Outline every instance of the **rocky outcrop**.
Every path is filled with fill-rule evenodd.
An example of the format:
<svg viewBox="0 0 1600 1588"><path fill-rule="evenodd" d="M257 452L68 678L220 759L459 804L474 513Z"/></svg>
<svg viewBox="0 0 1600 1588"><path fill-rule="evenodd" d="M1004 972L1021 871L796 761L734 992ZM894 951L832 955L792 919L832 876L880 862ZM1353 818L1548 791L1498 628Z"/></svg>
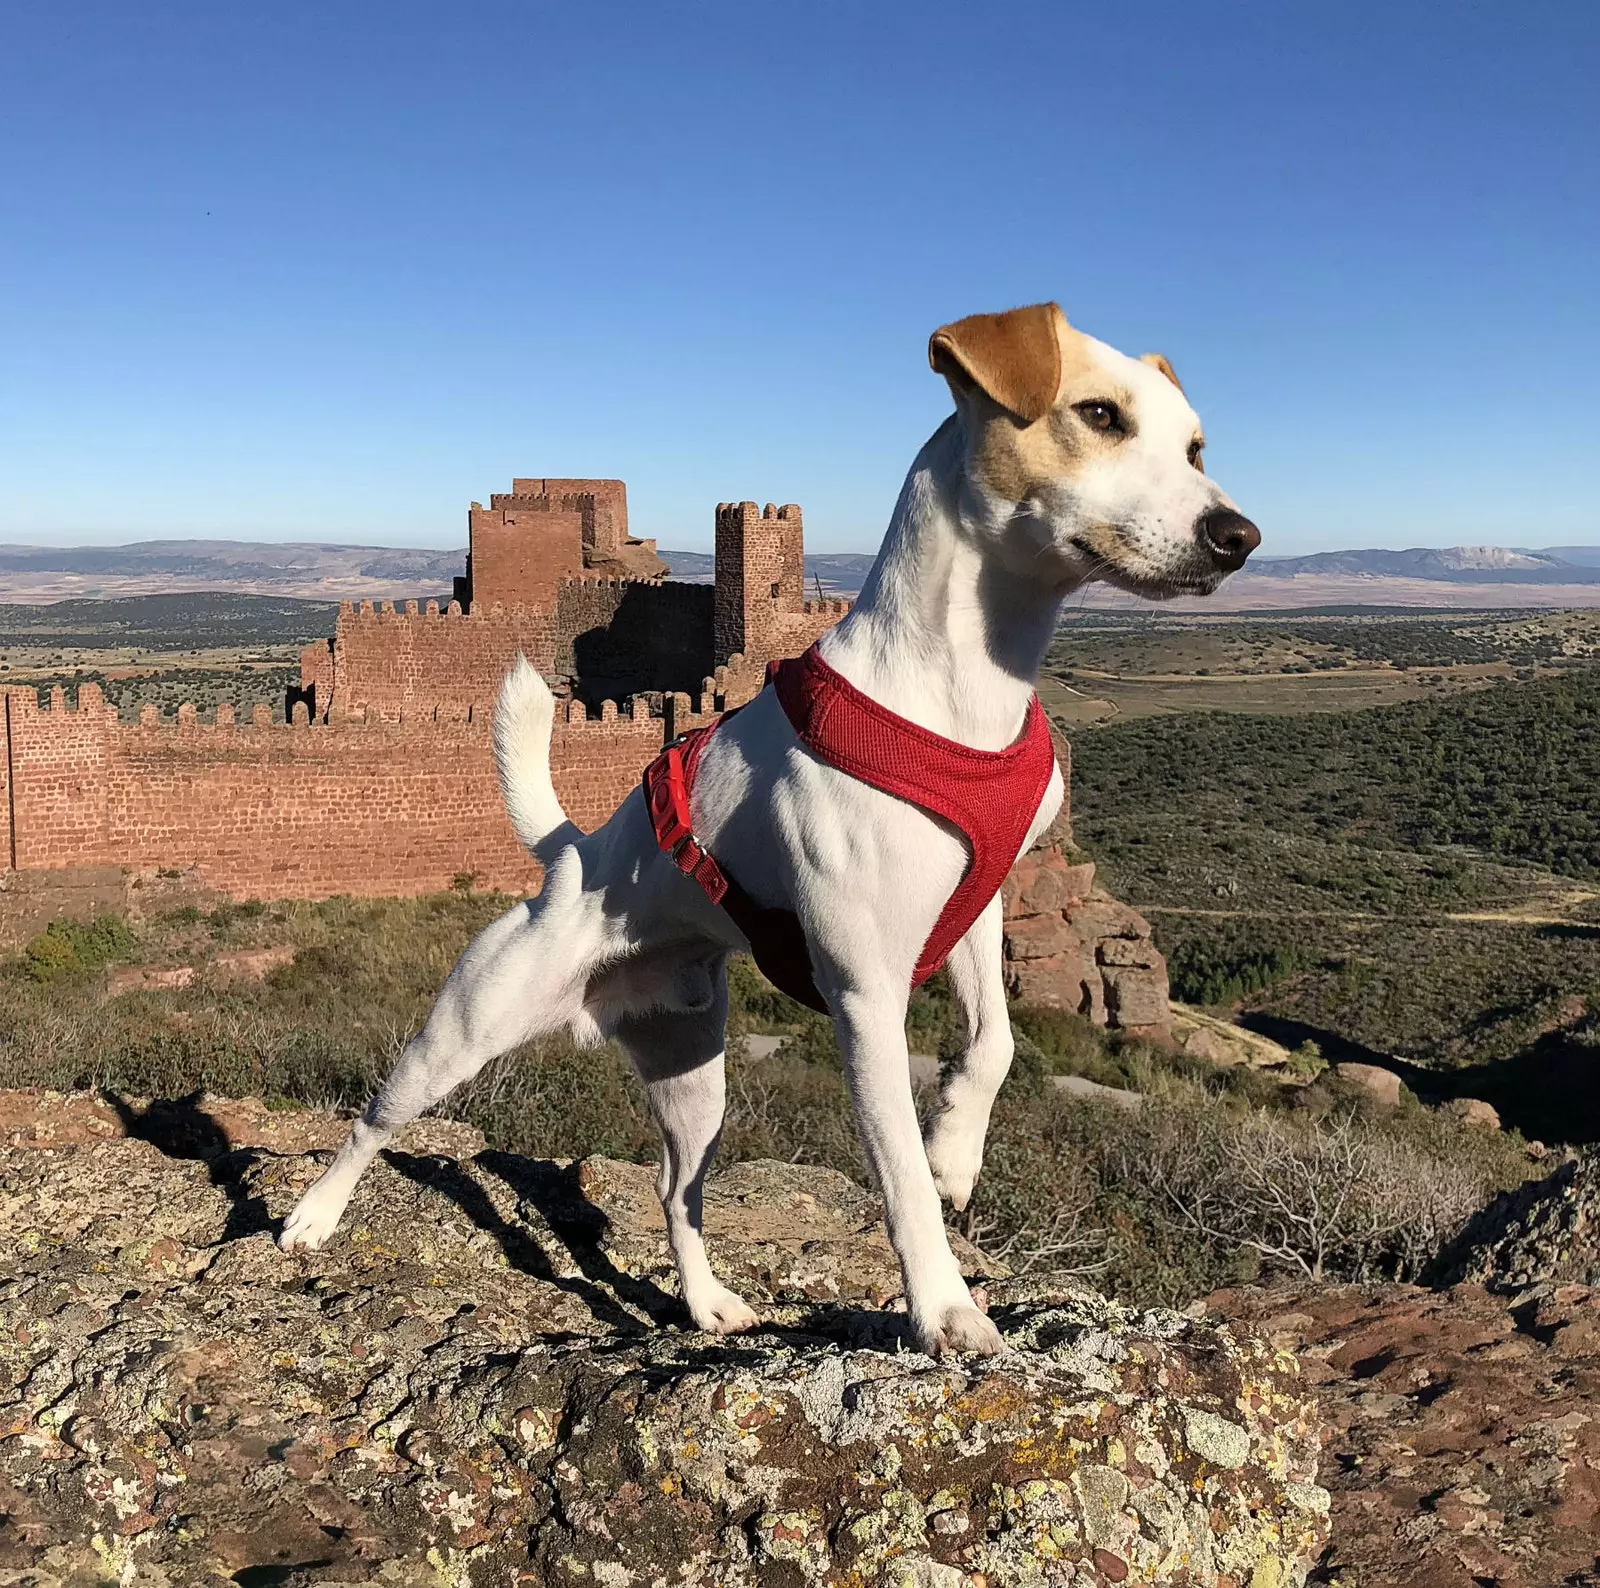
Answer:
<svg viewBox="0 0 1600 1588"><path fill-rule="evenodd" d="M1152 928L1143 917L1096 886L1094 863L1068 854L1061 844L1049 843L1021 857L1004 886L1005 952L1008 991L1021 1002L1082 1012L1097 1024L1145 1035L1166 1035L1169 1025L1166 961L1154 945Z"/></svg>
<svg viewBox="0 0 1600 1588"><path fill-rule="evenodd" d="M1246 1067L1271 1073L1276 1078L1290 1083L1309 1078L1293 1071L1294 1057L1288 1049L1266 1037L1195 1007L1174 1002L1171 1006L1171 1032L1174 1043L1185 1053L1223 1068Z"/></svg>
<svg viewBox="0 0 1600 1588"><path fill-rule="evenodd" d="M1010 1355L936 1362L908 1349L900 1315L883 1308L897 1281L874 1199L837 1174L782 1164L735 1165L713 1180L706 1213L719 1273L759 1304L768 1322L758 1334L721 1341L684 1329L647 1167L605 1162L541 1163L489 1151L464 1127L424 1121L365 1178L341 1231L325 1252L283 1257L270 1233L344 1129L337 1120L206 1099L163 1105L0 1098L0 1238L10 1259L0 1283L0 1581L35 1585L216 1583L922 1585L1182 1584L1261 1588L1300 1584L1326 1537L1327 1494L1315 1485L1316 1422L1292 1356L1249 1332L1164 1312L1134 1312L1080 1291L998 1278L988 1293ZM969 1271L996 1271L971 1246L960 1247Z"/></svg>
<svg viewBox="0 0 1600 1588"><path fill-rule="evenodd" d="M1470 1222L1453 1248L1439 1262L1441 1284L1472 1282L1499 1292L1516 1294L1537 1286L1572 1283L1600 1286L1600 1149L1586 1147L1545 1178L1529 1182L1497 1198Z"/></svg>
<svg viewBox="0 0 1600 1588"><path fill-rule="evenodd" d="M1319 1287L1307 1284L1268 1291L1226 1292L1210 1299L1213 1312L1262 1331L1284 1349L1298 1353L1326 1420L1323 1479L1332 1493L1332 1542L1315 1580L1342 1588L1557 1588L1591 1588L1596 1583L1600 1528L1600 1289L1551 1285L1517 1299L1464 1285L1443 1293L1396 1285Z"/></svg>

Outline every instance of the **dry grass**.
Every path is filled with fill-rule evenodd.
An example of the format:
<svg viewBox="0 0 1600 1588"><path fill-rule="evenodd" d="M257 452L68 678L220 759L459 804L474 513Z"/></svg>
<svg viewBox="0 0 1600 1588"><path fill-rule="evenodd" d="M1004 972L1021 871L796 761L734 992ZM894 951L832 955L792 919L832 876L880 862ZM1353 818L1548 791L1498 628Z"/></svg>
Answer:
<svg viewBox="0 0 1600 1588"><path fill-rule="evenodd" d="M1272 1268L1326 1275L1411 1274L1492 1191L1521 1177L1519 1145L1409 1106L1392 1116L1363 1113L1358 1100L1321 1087L1294 1094L1248 1071L1224 1071L1107 1037L1075 1017L1019 1009L1019 1060L995 1110L985 1172L963 1227L1014 1266L1077 1270L1111 1292L1142 1302L1173 1302ZM200 1088L292 1106L360 1107L421 1022L460 948L510 901L458 892L424 899L180 910L133 928L120 921L38 939L0 973L0 1086L103 1087L135 1095L182 1096ZM865 1177L830 1025L777 995L746 964L734 966L725 1160L761 1157L825 1164ZM657 1139L640 1089L617 1051L582 1052L550 1039L498 1060L446 1102L444 1112L478 1125L495 1147L536 1156L654 1159ZM961 1022L938 982L915 999L909 1023L913 1051L957 1053ZM1048 1084L1054 1073L1077 1073L1146 1093L1147 1106L1132 1113L1071 1099ZM196 966L190 987L106 995L111 974L123 963ZM286 943L295 957L260 983L225 978L214 965L220 952ZM779 1059L744 1057L740 1036L778 1030L790 1039ZM1291 1114L1290 1099L1316 1105Z"/></svg>

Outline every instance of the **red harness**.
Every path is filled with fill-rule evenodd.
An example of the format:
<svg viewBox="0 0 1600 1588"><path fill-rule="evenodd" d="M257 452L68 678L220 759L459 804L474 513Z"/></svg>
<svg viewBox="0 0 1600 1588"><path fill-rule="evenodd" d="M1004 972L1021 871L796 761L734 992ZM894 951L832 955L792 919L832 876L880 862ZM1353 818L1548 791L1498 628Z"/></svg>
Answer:
<svg viewBox="0 0 1600 1588"><path fill-rule="evenodd" d="M964 835L972 855L967 870L946 903L918 959L911 983L916 988L933 975L998 891L1018 857L1047 790L1056 760L1045 713L1035 696L1021 736L998 753L975 750L935 734L892 713L862 693L825 662L814 645L800 657L770 664L767 677L800 740L824 761L877 789L896 795L948 821ZM690 812L698 761L718 723L689 732L665 750L644 772L644 791L658 844L728 914L750 944L757 965L778 989L824 1014L829 1009L813 980L809 951L798 917L789 909L760 907L694 838Z"/></svg>

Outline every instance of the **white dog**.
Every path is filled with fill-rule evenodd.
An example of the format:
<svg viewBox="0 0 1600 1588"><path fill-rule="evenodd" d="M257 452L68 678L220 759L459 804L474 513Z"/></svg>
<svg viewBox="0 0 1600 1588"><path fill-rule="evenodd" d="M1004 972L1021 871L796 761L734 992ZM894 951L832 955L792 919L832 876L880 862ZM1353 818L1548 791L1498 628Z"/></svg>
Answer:
<svg viewBox="0 0 1600 1588"><path fill-rule="evenodd" d="M950 384L956 408L913 461L876 562L856 605L820 642L820 656L861 693L918 727L979 751L1001 751L1019 738L1064 596L1093 579L1148 597L1209 593L1259 545L1259 533L1201 468L1202 430L1169 365L1158 354L1135 360L1073 329L1054 303L958 321L933 334L929 359ZM552 696L524 660L504 685L494 731L502 781L514 829L548 867L543 891L480 933L455 966L430 1016L325 1172L287 1217L279 1244L316 1248L333 1233L363 1169L395 1133L498 1055L564 1025L582 1045L616 1038L634 1060L665 1143L658 1186L687 1307L698 1327L724 1334L753 1326L756 1314L712 1275L701 1233L701 1191L723 1125L726 956L747 946L727 915L659 849L644 798L636 791L601 829L585 836L565 818L549 778ZM951 825L826 763L805 747L770 687L711 735L693 792L693 833L758 904L791 908L804 930L814 982L833 1012L864 1149L882 1193L915 1340L928 1352L1001 1350L998 1330L972 1300L946 1238L939 1197L964 1207L979 1171L991 1106L1014 1052L1002 976L1002 907L995 896L948 957L948 973L969 1028L965 1054L948 1078L924 1144L911 1091L905 1021L912 967L969 861L965 842ZM1057 769L1026 841L1048 826L1063 797Z"/></svg>

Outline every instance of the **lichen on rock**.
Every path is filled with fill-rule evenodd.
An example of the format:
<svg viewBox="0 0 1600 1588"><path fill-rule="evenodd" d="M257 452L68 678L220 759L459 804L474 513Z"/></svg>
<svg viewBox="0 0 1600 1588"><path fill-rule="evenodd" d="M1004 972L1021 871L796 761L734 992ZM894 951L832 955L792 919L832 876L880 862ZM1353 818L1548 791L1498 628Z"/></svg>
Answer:
<svg viewBox="0 0 1600 1588"><path fill-rule="evenodd" d="M124 1135L52 1129L0 1151L0 1236L12 1258L0 1283L1 1579L39 1584L247 1581L613 1584L868 1585L1300 1584L1327 1534L1326 1496L1316 1484L1317 1422L1292 1355L1252 1334L1166 1312L1138 1312L1047 1280L989 1279L990 1308L1012 1350L998 1359L931 1360L909 1348L903 1317L881 1305L896 1283L876 1201L839 1175L782 1164L735 1165L712 1183L707 1216L718 1273L756 1300L768 1322L758 1334L718 1341L685 1327L642 1165L537 1163L485 1151L468 1133L435 1123L375 1165L326 1251L284 1257L271 1228L326 1160L306 1142L337 1139L340 1127L254 1144L246 1106L195 1103L183 1131L173 1110L127 1109ZM996 1271L966 1246L969 1271Z"/></svg>

